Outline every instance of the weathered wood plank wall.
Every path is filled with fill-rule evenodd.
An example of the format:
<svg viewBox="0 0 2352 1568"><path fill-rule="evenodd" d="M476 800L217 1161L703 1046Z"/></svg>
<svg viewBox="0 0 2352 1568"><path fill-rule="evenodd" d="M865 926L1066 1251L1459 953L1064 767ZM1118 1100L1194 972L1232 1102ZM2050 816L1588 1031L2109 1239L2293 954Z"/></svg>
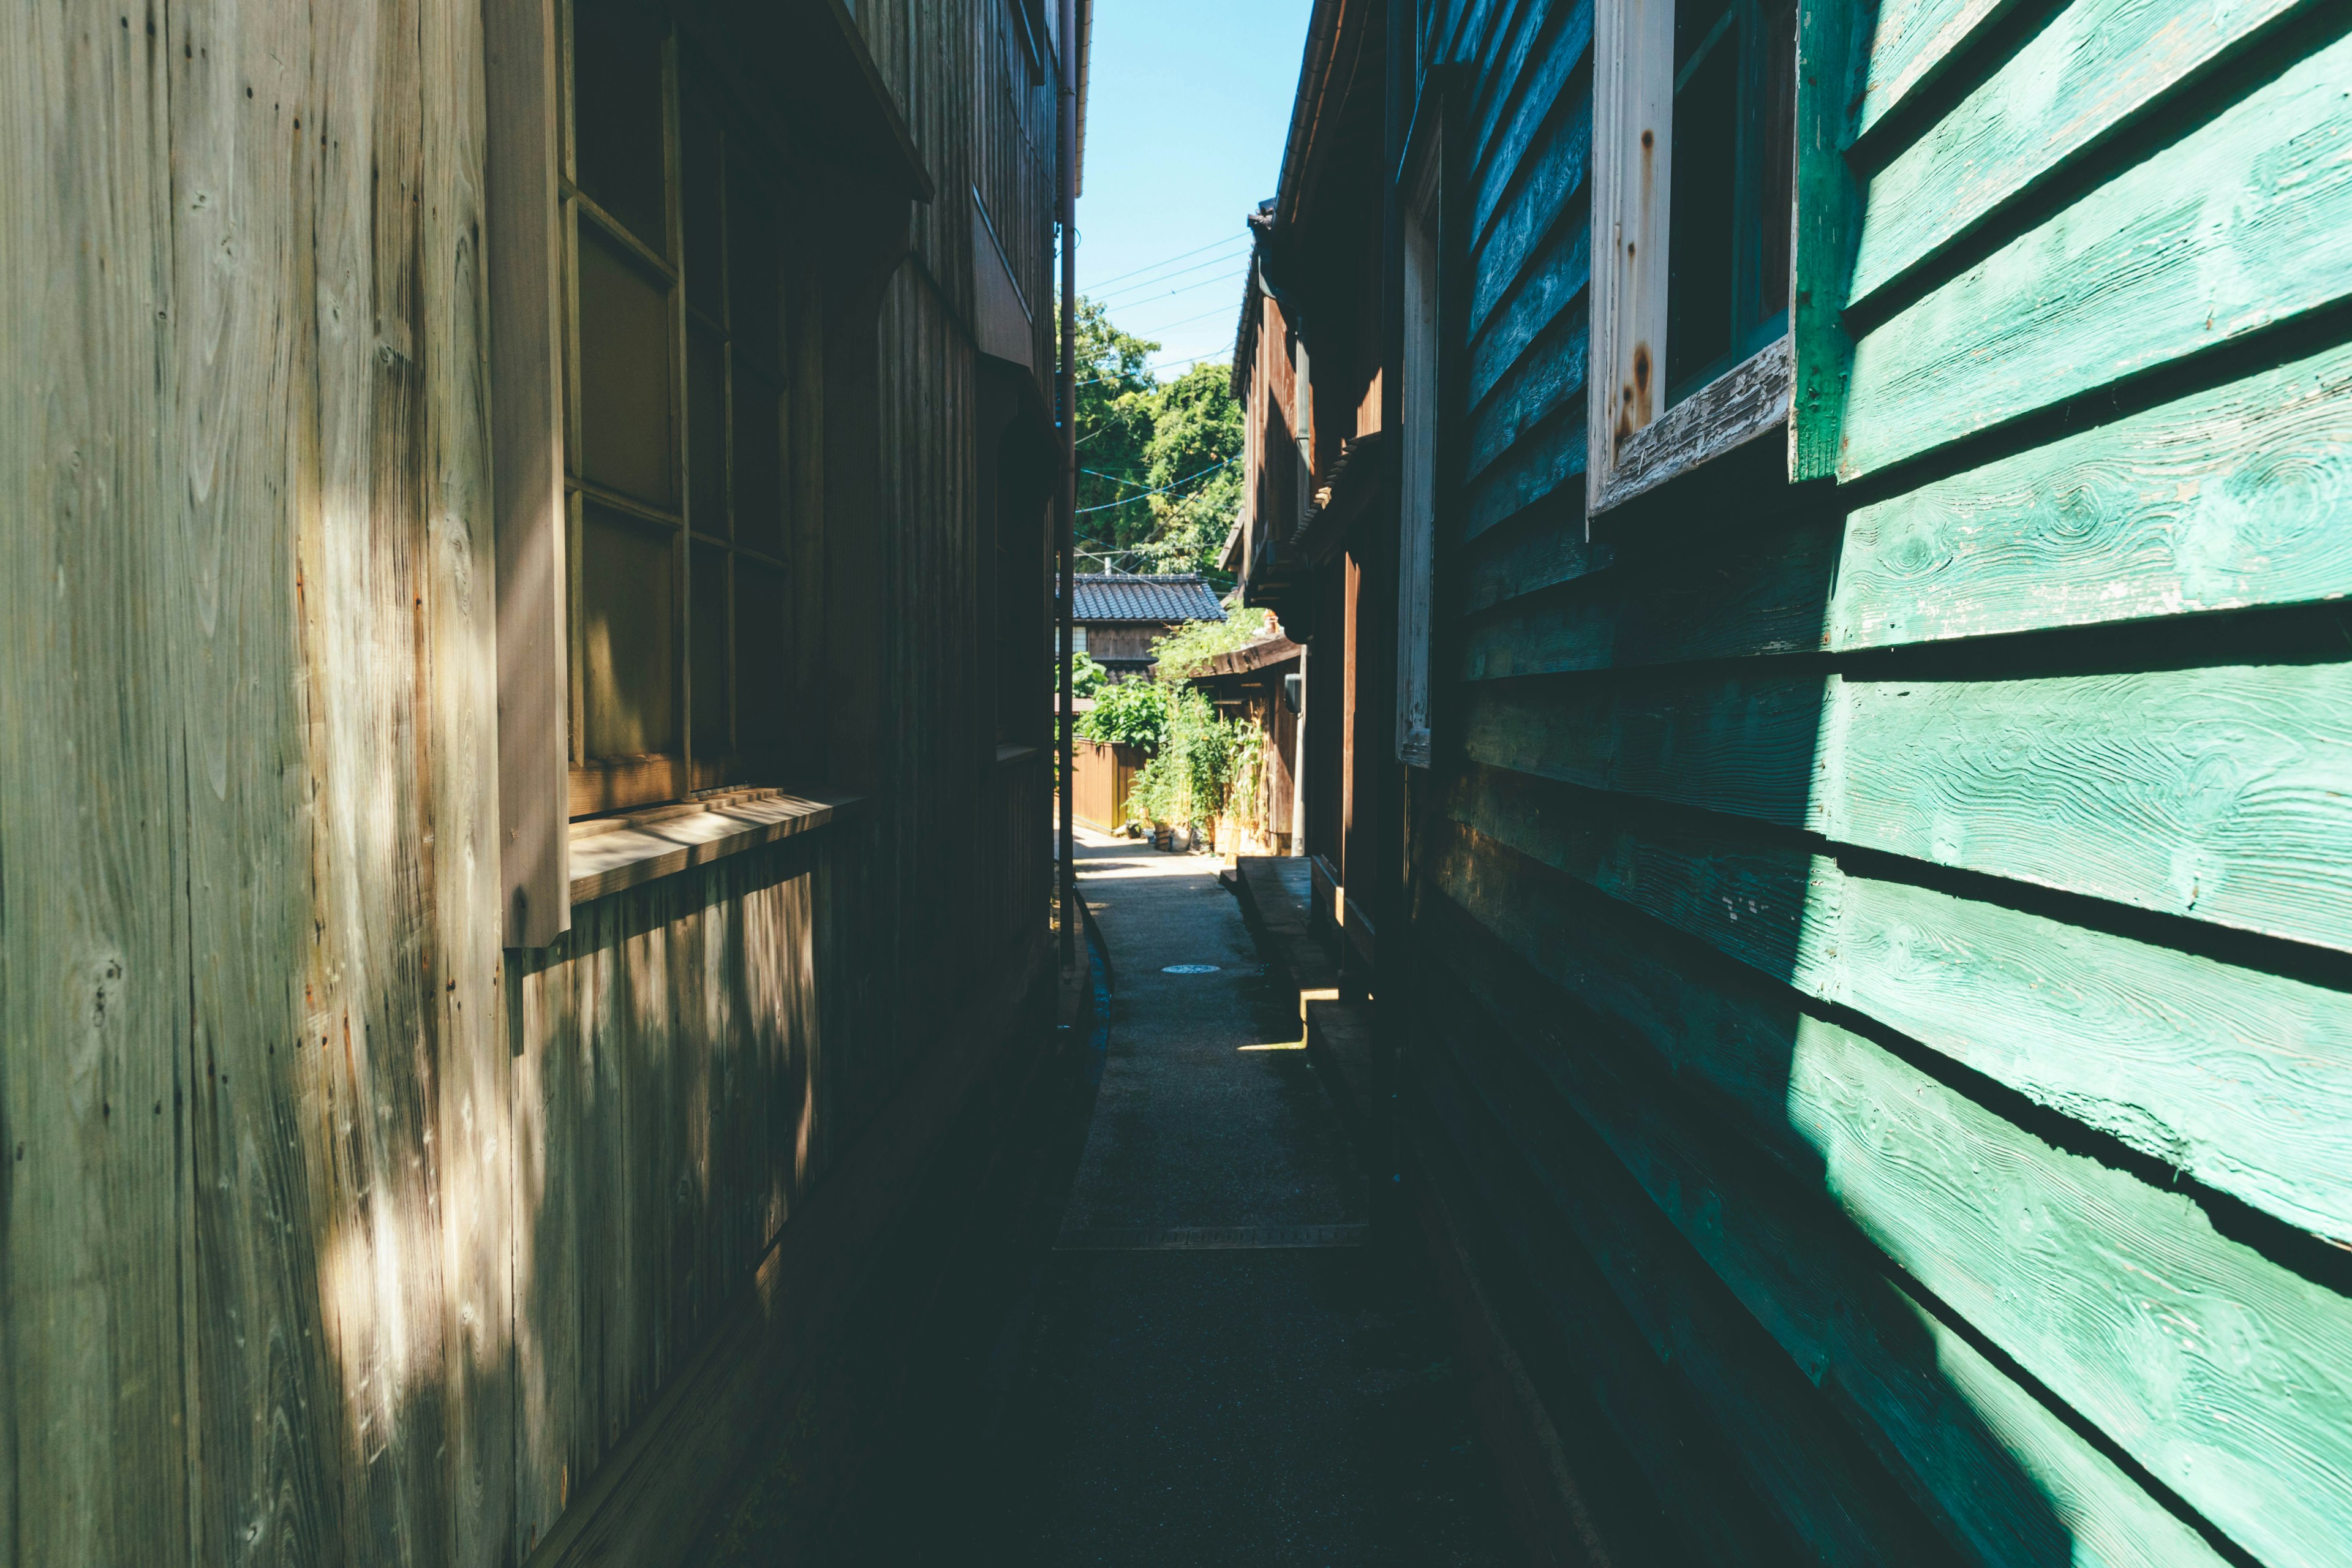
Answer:
<svg viewBox="0 0 2352 1568"><path fill-rule="evenodd" d="M1611 545L1583 542L1591 7L1581 0L1441 0L1420 12L1423 61L1462 68L1447 113L1449 492L1441 543L1439 765L1412 798L1415 1142L1435 1182L1473 1212L1559 1426L1598 1423L1614 1440L1598 1504L1628 1550L1700 1561L2321 1563L2352 1554L2352 970L2347 970L2347 593L2345 174L2352 165L2343 20L2309 7L2064 3L2026 28L1979 5L1883 6L1864 68L1855 164L1866 179L1843 481L1770 505L1654 506Z"/></svg>
<svg viewBox="0 0 2352 1568"><path fill-rule="evenodd" d="M1044 773L997 757L977 584L968 208L976 184L1032 301L1050 299L1051 71L1033 80L1003 3L860 9L942 194L920 216L873 345L888 392L878 449L890 750L867 817L586 904L557 949L501 957L480 11L452 0L337 0L324 6L25 7L0 61L0 341L12 380L0 400L0 610L8 668L0 704L0 1564L522 1563L752 1289L752 1271L972 990L1043 959L1046 905Z"/></svg>

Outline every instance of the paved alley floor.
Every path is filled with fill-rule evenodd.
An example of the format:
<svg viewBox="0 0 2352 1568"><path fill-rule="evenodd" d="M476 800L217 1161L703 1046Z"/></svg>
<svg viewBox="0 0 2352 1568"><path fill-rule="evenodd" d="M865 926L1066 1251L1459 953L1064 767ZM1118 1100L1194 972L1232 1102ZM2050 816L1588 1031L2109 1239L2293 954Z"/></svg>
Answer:
<svg viewBox="0 0 2352 1568"><path fill-rule="evenodd" d="M1081 891L1095 914L1117 978L1108 1058L1083 1155L1025 1333L1024 1363L998 1433L1016 1459L1003 1561L1049 1564L1487 1564L1515 1556L1500 1503L1448 1367L1435 1309L1385 1256L1364 1246L1366 1188L1335 1111L1301 1048L1295 1012L1275 995L1236 901L1216 880L1216 861L1090 835L1081 849Z"/></svg>

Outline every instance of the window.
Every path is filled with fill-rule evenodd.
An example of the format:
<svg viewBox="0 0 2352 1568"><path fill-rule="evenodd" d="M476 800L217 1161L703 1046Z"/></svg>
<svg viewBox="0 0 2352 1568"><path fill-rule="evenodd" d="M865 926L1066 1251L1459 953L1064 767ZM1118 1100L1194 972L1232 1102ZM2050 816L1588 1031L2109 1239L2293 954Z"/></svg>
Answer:
<svg viewBox="0 0 2352 1568"><path fill-rule="evenodd" d="M1795 0L1677 0L1675 9L1675 50L1669 207L1665 404L1670 407L1786 333L1793 172Z"/></svg>
<svg viewBox="0 0 2352 1568"><path fill-rule="evenodd" d="M1793 0L1601 0L1596 15L1595 144L1592 163L1591 416L1588 435L1588 510L1596 512L1785 423L1789 405L1789 326L1796 171L1798 11Z"/></svg>
<svg viewBox="0 0 2352 1568"><path fill-rule="evenodd" d="M1429 693L1431 592L1435 521L1435 440L1439 341L1440 148L1433 142L1423 158L1420 176L1404 207L1402 282L1403 329L1401 379L1401 521L1398 589L1400 619L1397 744L1399 759L1409 765L1430 766Z"/></svg>
<svg viewBox="0 0 2352 1568"><path fill-rule="evenodd" d="M780 176L753 137L730 124L716 85L703 78L665 17L634 0L575 0L568 8L561 226L567 306L564 407L570 574L570 811L575 816L656 803L777 773L784 734L792 534L802 502L794 374L809 356L807 269L795 263Z"/></svg>

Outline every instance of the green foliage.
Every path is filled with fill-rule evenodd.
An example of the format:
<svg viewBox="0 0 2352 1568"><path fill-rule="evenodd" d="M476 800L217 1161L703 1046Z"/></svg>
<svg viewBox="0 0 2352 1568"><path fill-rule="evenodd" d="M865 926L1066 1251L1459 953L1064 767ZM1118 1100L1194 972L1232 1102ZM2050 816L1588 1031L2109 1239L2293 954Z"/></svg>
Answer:
<svg viewBox="0 0 2352 1568"><path fill-rule="evenodd" d="M1154 641L1151 651L1156 663L1156 678L1162 682L1182 681L1198 673L1216 656L1244 648L1272 626L1271 615L1260 609L1234 608L1223 621L1193 621Z"/></svg>
<svg viewBox="0 0 2352 1568"><path fill-rule="evenodd" d="M1078 717L1075 732L1088 741L1128 745L1156 752L1165 743L1170 720L1171 689L1157 681L1133 680L1100 686L1096 694L1096 708Z"/></svg>
<svg viewBox="0 0 2352 1568"><path fill-rule="evenodd" d="M1144 366L1160 345L1116 329L1103 306L1082 298L1077 307L1076 416L1080 550L1128 553L1125 569L1169 572L1201 571L1223 583L1216 557L1238 511L1241 496L1242 411L1231 396L1228 368L1221 362L1202 363L1162 386Z"/></svg>
<svg viewBox="0 0 2352 1568"><path fill-rule="evenodd" d="M1160 389L1154 400L1152 435L1146 447L1146 486L1154 490L1200 474L1199 480L1152 497L1145 503L1153 517L1152 533L1139 550L1155 571L1199 571L1222 575L1217 558L1239 509L1242 494L1243 411L1231 395L1229 368L1221 360L1201 363Z"/></svg>
<svg viewBox="0 0 2352 1568"><path fill-rule="evenodd" d="M1080 699L1096 697L1108 680L1108 673L1086 650L1078 649L1073 653L1073 697Z"/></svg>
<svg viewBox="0 0 2352 1568"><path fill-rule="evenodd" d="M1147 450L1154 432L1153 409L1159 385L1145 365L1160 343L1120 331L1110 321L1104 307L1082 298L1077 305L1075 369L1078 477L1076 505L1081 510L1108 506L1150 487L1140 480L1149 465ZM1082 516L1078 531L1084 537L1124 546L1148 531L1151 519L1147 505L1139 503ZM1123 522L1128 533L1114 531Z"/></svg>
<svg viewBox="0 0 2352 1568"><path fill-rule="evenodd" d="M1238 721L1219 720L1206 696L1192 687L1153 682L1152 687L1169 693L1166 738L1160 749L1135 776L1128 797L1130 820L1196 827L1223 815L1245 754L1257 751L1255 732Z"/></svg>

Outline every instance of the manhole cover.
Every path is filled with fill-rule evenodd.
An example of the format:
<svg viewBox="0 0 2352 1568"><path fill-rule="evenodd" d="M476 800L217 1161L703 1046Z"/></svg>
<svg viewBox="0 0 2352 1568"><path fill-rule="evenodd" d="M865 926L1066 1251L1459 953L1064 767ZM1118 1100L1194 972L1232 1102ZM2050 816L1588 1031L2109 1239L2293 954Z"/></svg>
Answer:
<svg viewBox="0 0 2352 1568"><path fill-rule="evenodd" d="M1181 963L1162 967L1163 973L1185 975L1210 973L1219 972L1220 965L1199 963Z"/></svg>

